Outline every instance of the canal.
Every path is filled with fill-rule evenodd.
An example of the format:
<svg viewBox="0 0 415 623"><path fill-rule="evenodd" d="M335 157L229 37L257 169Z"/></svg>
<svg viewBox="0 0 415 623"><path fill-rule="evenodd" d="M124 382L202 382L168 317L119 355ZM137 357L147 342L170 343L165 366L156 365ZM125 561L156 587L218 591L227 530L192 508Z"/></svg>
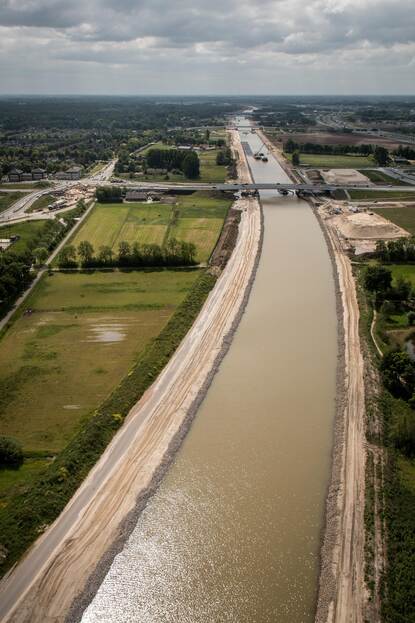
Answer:
<svg viewBox="0 0 415 623"><path fill-rule="evenodd" d="M313 620L317 591L319 551L329 471L334 414L337 347L335 297L331 266L323 235L308 203L293 197L279 197L273 192L263 192L264 241L260 263L247 308L229 349L188 434L163 482L141 515L125 547L115 559L101 587L83 617L83 623L223 623L307 623ZM271 154L268 162L256 161L252 155L262 144L256 134L240 129L241 140L248 144L249 161L255 181L288 181L287 175ZM246 120L238 118L238 125L246 125Z"/></svg>

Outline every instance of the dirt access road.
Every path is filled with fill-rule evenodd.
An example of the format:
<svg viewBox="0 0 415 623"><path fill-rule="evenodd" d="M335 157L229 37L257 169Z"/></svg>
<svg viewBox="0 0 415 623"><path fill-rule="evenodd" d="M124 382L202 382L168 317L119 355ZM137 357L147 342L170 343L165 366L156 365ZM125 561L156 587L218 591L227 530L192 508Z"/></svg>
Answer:
<svg viewBox="0 0 415 623"><path fill-rule="evenodd" d="M58 518L34 545L22 560L3 580L0 586L0 620L17 623L45 623L63 621L74 599L82 590L103 555L119 536L120 524L134 508L139 498L145 499L163 463L167 465L172 452L171 442L187 426L215 369L223 354L241 309L254 272L261 242L261 216L258 202L252 199L239 201L238 205L242 212L237 242L233 253L192 328L159 377L130 412L122 428L118 432L96 465ZM243 152L235 136L231 138L235 149L243 156ZM242 176L245 180L248 170L242 158Z"/></svg>
<svg viewBox="0 0 415 623"><path fill-rule="evenodd" d="M351 263L343 251L335 229L321 212L320 218L327 233L329 246L336 266L341 301L339 321L343 323L344 333L344 374L339 380L339 400L334 443L332 479L328 496L327 507L326 529L321 558L321 572L318 605L316 619L317 623L363 623L363 611L365 596L364 571L364 546L365 534L364 517L365 495L365 407L364 364L361 351L359 331L359 310Z"/></svg>

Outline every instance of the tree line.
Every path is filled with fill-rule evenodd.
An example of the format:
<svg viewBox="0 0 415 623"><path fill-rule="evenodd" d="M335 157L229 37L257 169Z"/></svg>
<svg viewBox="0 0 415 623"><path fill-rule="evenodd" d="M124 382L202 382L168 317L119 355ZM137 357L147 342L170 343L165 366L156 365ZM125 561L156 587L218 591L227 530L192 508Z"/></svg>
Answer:
<svg viewBox="0 0 415 623"><path fill-rule="evenodd" d="M178 266L190 266L196 264L196 246L192 243L170 238L164 246L153 244L140 244L136 241L132 245L126 241L121 241L118 246L118 251L114 252L108 245L101 245L97 253L90 241L81 241L76 249L74 245L68 245L63 248L58 257L58 264L60 268L93 268L106 267L110 268L121 267L132 268L145 267Z"/></svg>
<svg viewBox="0 0 415 623"><path fill-rule="evenodd" d="M145 157L145 163L147 168L154 168L165 169L168 171L172 171L177 170L182 172L187 178L192 179L198 178L200 174L200 165L199 158L196 152L192 150L187 151L175 149L159 149L155 148L149 150Z"/></svg>
<svg viewBox="0 0 415 623"><path fill-rule="evenodd" d="M344 144L324 144L308 142L306 143L298 143L291 139L288 139L284 144L284 151L288 153L293 153L297 151L300 153L333 155L351 155L349 154L367 156L373 154L375 150L374 146L369 144L358 145Z"/></svg>
<svg viewBox="0 0 415 623"><path fill-rule="evenodd" d="M375 254L381 262L407 263L411 263L415 262L415 235L408 238L401 238L394 240L385 241L383 240L379 240L376 245Z"/></svg>

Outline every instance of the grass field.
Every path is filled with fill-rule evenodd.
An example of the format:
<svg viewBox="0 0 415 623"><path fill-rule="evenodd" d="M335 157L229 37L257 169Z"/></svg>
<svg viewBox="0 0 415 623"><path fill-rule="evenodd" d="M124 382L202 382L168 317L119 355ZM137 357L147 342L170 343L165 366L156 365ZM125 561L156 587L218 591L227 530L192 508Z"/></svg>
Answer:
<svg viewBox="0 0 415 623"><path fill-rule="evenodd" d="M40 232L47 221L45 220L36 220L17 224L4 226L0 227L0 236L6 238L7 238L13 235L19 235L20 239L9 248L9 251L14 251L18 253L23 252L27 249L28 243Z"/></svg>
<svg viewBox="0 0 415 623"><path fill-rule="evenodd" d="M363 170L359 172L367 177L376 184L390 184L394 186L406 186L406 183L387 174L382 171L378 170Z"/></svg>
<svg viewBox="0 0 415 623"><path fill-rule="evenodd" d="M373 211L385 218L391 221L397 225L403 228L415 236L415 207L405 207L403 208L374 208Z"/></svg>
<svg viewBox="0 0 415 623"><path fill-rule="evenodd" d="M89 216L70 243L76 246L83 240L88 240L97 252L102 245L108 245L117 253L120 240L125 240L131 244L137 241L142 244L157 244L161 246L171 237L195 243L197 251L196 257L198 261L203 262L208 259L215 245L221 230L224 218L231 203L229 199L219 199L209 196L205 193L193 193L195 194L178 196L176 206L155 203L151 204L97 204Z"/></svg>
<svg viewBox="0 0 415 623"><path fill-rule="evenodd" d="M371 158L362 156L333 155L315 154L306 154L300 153L300 166L306 165L318 168L348 168L355 169L363 167L375 166L374 162ZM286 154L286 155L291 161L291 154Z"/></svg>
<svg viewBox="0 0 415 623"><path fill-rule="evenodd" d="M0 343L0 434L17 438L29 454L35 452L54 454L65 446L76 431L79 425L105 398L127 373L132 363L148 342L160 332L199 275L199 270L178 271L147 271L77 274L56 274L44 277L26 303L25 308L33 308L32 315L21 313Z"/></svg>
<svg viewBox="0 0 415 623"><path fill-rule="evenodd" d="M390 265L387 265L387 268L392 271L393 281L394 283L399 277L404 278L410 281L413 287L415 287L415 265L409 264L394 264Z"/></svg>
<svg viewBox="0 0 415 623"><path fill-rule="evenodd" d="M171 217L171 206L155 204L115 204L101 205L97 204L93 209L90 215L71 241L76 246L83 240L88 240L94 247L96 251L103 245L107 245L117 252L119 242L124 240L130 243L136 242L143 243L154 243L162 245L164 240Z"/></svg>
<svg viewBox="0 0 415 623"><path fill-rule="evenodd" d="M21 192L6 192L8 193L1 192L0 195L0 213L7 209L8 208L15 202L22 198L27 193Z"/></svg>
<svg viewBox="0 0 415 623"><path fill-rule="evenodd" d="M388 191L374 190L370 191L361 189L363 190L353 190L349 191L350 197L355 200L376 199L404 200L411 200L415 201L415 192L405 192L404 190L400 191Z"/></svg>

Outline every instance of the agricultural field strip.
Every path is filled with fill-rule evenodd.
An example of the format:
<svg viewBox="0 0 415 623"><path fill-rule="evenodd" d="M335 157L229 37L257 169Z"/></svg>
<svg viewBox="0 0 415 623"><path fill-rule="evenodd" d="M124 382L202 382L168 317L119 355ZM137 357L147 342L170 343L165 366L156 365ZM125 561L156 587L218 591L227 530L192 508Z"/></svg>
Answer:
<svg viewBox="0 0 415 623"><path fill-rule="evenodd" d="M157 244L161 246L171 237L194 243L198 250L198 261L206 261L215 245L220 233L227 208L230 202L226 200L218 200L209 198L200 200L199 196L192 206L190 201L183 201L179 207L162 204L120 204L96 205L90 216L83 226L69 243L77 246L82 240L88 240L93 245L96 252L103 245L108 245L116 252L121 241L125 240L131 244L137 241L141 244Z"/></svg>

